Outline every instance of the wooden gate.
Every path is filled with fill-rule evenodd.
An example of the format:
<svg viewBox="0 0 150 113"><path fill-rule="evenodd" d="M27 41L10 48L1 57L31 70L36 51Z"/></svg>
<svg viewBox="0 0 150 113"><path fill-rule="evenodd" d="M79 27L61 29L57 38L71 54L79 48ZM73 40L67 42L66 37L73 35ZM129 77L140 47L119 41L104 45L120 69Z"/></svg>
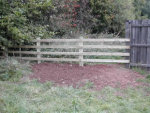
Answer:
<svg viewBox="0 0 150 113"><path fill-rule="evenodd" d="M130 66L138 66L148 68L150 69L150 20L135 20L131 21L127 21L126 24L126 37L130 38L131 39L130 43L131 47L130 52Z"/></svg>

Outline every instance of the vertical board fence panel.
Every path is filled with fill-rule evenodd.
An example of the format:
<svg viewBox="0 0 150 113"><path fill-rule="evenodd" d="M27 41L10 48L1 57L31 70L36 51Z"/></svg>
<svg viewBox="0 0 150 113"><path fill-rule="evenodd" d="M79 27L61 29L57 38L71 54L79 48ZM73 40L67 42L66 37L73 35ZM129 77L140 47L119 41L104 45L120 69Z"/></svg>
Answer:
<svg viewBox="0 0 150 113"><path fill-rule="evenodd" d="M127 21L126 24L126 37L129 37L131 39L130 44L131 48L130 53L131 57L130 55L130 66L136 66L143 67L149 70L150 68L150 20L133 20L131 21Z"/></svg>
<svg viewBox="0 0 150 113"><path fill-rule="evenodd" d="M148 47L147 50L147 64L150 64L150 47ZM148 32L147 45L150 45L150 26L148 28ZM150 25L150 20L149 22L148 20L148 25Z"/></svg>

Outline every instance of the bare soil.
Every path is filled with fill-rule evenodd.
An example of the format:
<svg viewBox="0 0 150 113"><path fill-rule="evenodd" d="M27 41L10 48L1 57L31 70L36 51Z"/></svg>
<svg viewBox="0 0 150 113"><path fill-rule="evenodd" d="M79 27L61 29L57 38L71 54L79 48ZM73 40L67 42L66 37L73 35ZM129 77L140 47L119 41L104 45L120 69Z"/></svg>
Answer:
<svg viewBox="0 0 150 113"><path fill-rule="evenodd" d="M39 64L32 65L33 73L30 77L31 79L34 78L38 79L41 82L52 81L58 85L71 85L74 87L81 86L88 82L89 80L89 83L93 83L94 89L96 89L98 90L103 88L107 86L123 88L130 87L128 86L135 87L140 85L142 84L136 81L139 79L144 79L144 77L136 72L133 71L129 69L127 69L120 65L114 64L107 64L91 65L87 65L83 67L81 67L76 64L66 64L48 63L43 63Z"/></svg>

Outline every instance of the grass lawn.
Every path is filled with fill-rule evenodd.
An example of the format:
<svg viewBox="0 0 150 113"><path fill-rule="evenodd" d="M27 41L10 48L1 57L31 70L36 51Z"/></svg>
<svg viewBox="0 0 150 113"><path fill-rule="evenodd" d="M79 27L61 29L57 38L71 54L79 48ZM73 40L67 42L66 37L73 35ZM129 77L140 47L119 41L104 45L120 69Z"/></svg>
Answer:
<svg viewBox="0 0 150 113"><path fill-rule="evenodd" d="M44 84L42 84L36 81L32 81L24 83L18 83L4 82L0 81L0 113L150 113L150 95L148 95L148 93L150 91L150 87L145 87L136 89L132 89L132 88L122 90L120 89L116 89L109 87L106 88L101 91L97 91L89 90L88 88L84 88L76 89L72 87L58 87L51 84L53 83L48 82Z"/></svg>

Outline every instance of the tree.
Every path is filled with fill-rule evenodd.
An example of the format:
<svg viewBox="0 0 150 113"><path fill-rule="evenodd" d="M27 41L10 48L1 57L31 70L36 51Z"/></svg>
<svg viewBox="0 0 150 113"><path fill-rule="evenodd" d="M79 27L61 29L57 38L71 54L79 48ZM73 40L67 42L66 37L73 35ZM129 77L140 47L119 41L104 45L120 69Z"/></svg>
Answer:
<svg viewBox="0 0 150 113"><path fill-rule="evenodd" d="M91 5L93 12L93 14L97 20L96 22L96 26L93 27L93 33L107 32L120 34L122 31L123 33L125 21L129 19L134 19L135 17L134 13L133 0L102 0L90 0Z"/></svg>
<svg viewBox="0 0 150 113"><path fill-rule="evenodd" d="M146 15L150 20L150 0L146 0L144 6L142 7L142 11L141 15L144 15L142 16Z"/></svg>
<svg viewBox="0 0 150 113"><path fill-rule="evenodd" d="M24 42L36 37L42 37L42 35L43 35L41 31L45 30L47 28L44 26L48 24L44 24L48 21L45 21L47 17L45 16L49 11L52 7L52 5L51 0L47 1L48 0L39 0L37 3L37 0L28 0L30 1L23 0L25 1L19 0L12 0L14 1L6 0L0 0L0 40L0 46L3 50L4 49L13 45L16 44L24 43ZM39 27L37 26L42 25ZM46 32L45 33L46 35Z"/></svg>
<svg viewBox="0 0 150 113"><path fill-rule="evenodd" d="M142 19L146 19L147 17L147 15L143 13L143 11L142 10L147 8L144 8L146 4L146 0L134 0L133 4L135 9L134 14L135 12L135 19L137 19L141 20Z"/></svg>
<svg viewBox="0 0 150 113"><path fill-rule="evenodd" d="M24 10L21 4L19 3L21 2L14 1L13 3L6 0L1 0L0 3L0 15L1 13L0 19L1 17L0 22L0 47L4 48L5 47L9 46L15 43L23 42L24 40L28 39L28 38L23 29L24 27L22 26L26 26L27 18L23 15L24 11Z"/></svg>

